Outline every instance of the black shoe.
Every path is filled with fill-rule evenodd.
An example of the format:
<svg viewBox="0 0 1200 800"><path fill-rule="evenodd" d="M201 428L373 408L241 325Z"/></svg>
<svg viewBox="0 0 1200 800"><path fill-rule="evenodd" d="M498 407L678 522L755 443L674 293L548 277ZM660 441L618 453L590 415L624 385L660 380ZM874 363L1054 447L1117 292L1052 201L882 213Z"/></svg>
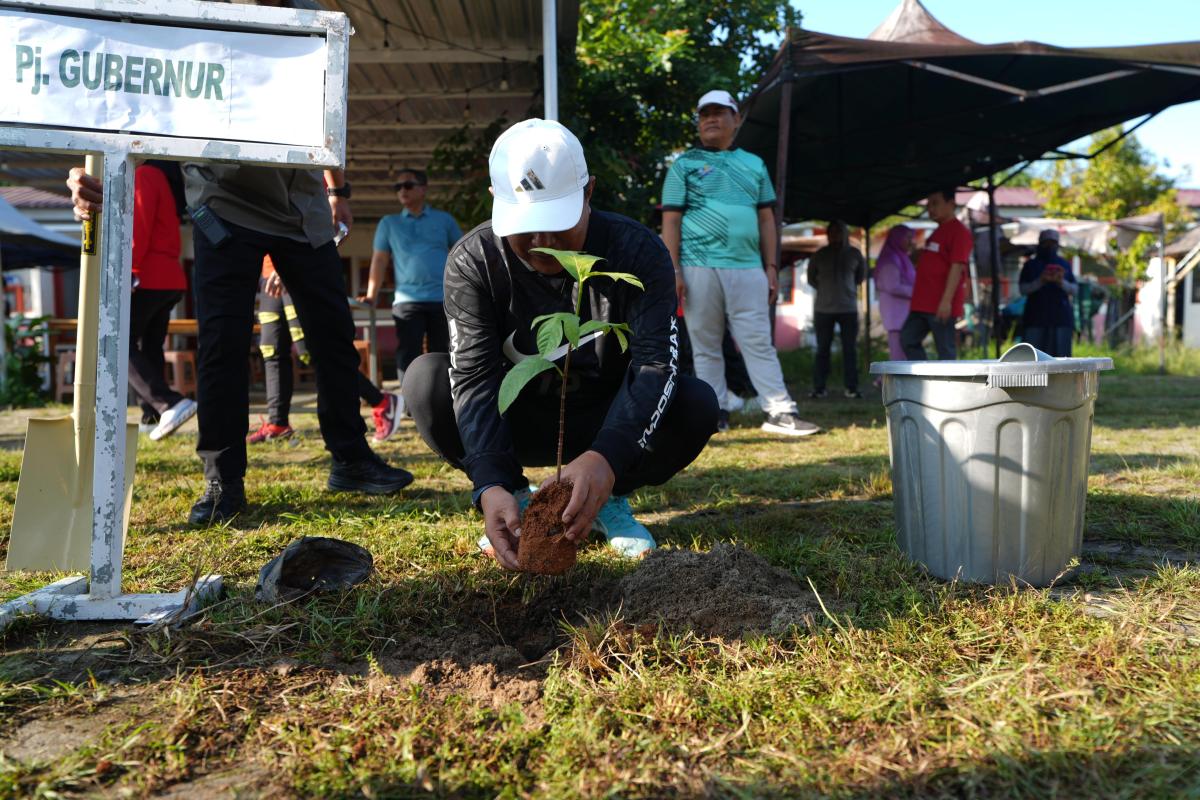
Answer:
<svg viewBox="0 0 1200 800"><path fill-rule="evenodd" d="M721 433L729 431L730 426L730 412L721 408L718 413L717 428L717 432Z"/></svg>
<svg viewBox="0 0 1200 800"><path fill-rule="evenodd" d="M189 523L195 525L219 524L231 519L246 509L244 487L242 482L210 480L203 496L194 504L189 515Z"/></svg>
<svg viewBox="0 0 1200 800"><path fill-rule="evenodd" d="M863 395L856 389L845 389L844 392L844 397L848 399L862 399Z"/></svg>
<svg viewBox="0 0 1200 800"><path fill-rule="evenodd" d="M403 469L390 466L380 457L372 453L369 457L353 462L340 462L335 459L327 484L330 490L337 491L363 492L369 494L389 494L397 492L410 484L415 476Z"/></svg>
<svg viewBox="0 0 1200 800"><path fill-rule="evenodd" d="M825 399L827 396L827 391L824 389L820 389L811 391L808 395L810 399Z"/></svg>

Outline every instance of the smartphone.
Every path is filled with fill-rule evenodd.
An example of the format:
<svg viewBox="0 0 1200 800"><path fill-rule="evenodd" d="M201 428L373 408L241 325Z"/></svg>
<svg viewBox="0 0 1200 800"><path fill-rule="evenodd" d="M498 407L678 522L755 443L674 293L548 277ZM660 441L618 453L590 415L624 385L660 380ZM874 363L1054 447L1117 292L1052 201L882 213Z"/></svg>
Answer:
<svg viewBox="0 0 1200 800"><path fill-rule="evenodd" d="M344 222L339 222L337 228L334 239L335 246L338 246L346 237L349 233L349 229Z"/></svg>

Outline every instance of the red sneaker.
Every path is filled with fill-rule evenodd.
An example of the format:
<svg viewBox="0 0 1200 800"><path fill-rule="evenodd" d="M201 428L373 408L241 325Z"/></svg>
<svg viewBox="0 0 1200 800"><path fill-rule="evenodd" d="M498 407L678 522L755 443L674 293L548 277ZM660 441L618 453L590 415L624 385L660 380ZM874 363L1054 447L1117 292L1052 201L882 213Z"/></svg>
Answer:
<svg viewBox="0 0 1200 800"><path fill-rule="evenodd" d="M268 440L281 439L286 439L294 434L294 428L290 425L277 425L264 420L257 431L249 435L247 441L251 444L261 443Z"/></svg>
<svg viewBox="0 0 1200 800"><path fill-rule="evenodd" d="M381 442L386 440L392 436L398 427L403 410L403 398L397 394L385 392L383 399L379 404L373 407L373 412L375 427L374 440Z"/></svg>

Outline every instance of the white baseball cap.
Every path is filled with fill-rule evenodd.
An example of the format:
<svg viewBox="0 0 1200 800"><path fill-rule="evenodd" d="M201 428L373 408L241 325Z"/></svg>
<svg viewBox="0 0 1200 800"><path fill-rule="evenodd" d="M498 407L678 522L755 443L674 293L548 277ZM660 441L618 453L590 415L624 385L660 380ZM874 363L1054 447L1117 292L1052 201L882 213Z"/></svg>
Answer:
<svg viewBox="0 0 1200 800"><path fill-rule="evenodd" d="M727 107L736 112L740 111L736 100L729 92L722 90L711 90L703 95L700 99L695 110L699 111L704 107L708 105L719 105Z"/></svg>
<svg viewBox="0 0 1200 800"><path fill-rule="evenodd" d="M493 231L500 236L524 233L565 231L573 227L581 220L584 193L589 177L582 147L575 135L559 122L533 118L515 124L497 138L489 157L489 170L494 197L492 215Z"/></svg>

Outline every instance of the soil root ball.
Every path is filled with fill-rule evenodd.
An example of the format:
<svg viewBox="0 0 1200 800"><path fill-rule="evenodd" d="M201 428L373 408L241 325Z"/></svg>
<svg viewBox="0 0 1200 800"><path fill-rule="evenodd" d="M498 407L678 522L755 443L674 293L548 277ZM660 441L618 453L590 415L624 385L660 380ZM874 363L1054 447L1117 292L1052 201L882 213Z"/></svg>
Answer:
<svg viewBox="0 0 1200 800"><path fill-rule="evenodd" d="M566 481L552 484L534 493L521 521L521 534L518 547L518 566L523 571L536 574L557 575L563 574L576 563L576 544L565 538L562 517L572 493L572 484Z"/></svg>

